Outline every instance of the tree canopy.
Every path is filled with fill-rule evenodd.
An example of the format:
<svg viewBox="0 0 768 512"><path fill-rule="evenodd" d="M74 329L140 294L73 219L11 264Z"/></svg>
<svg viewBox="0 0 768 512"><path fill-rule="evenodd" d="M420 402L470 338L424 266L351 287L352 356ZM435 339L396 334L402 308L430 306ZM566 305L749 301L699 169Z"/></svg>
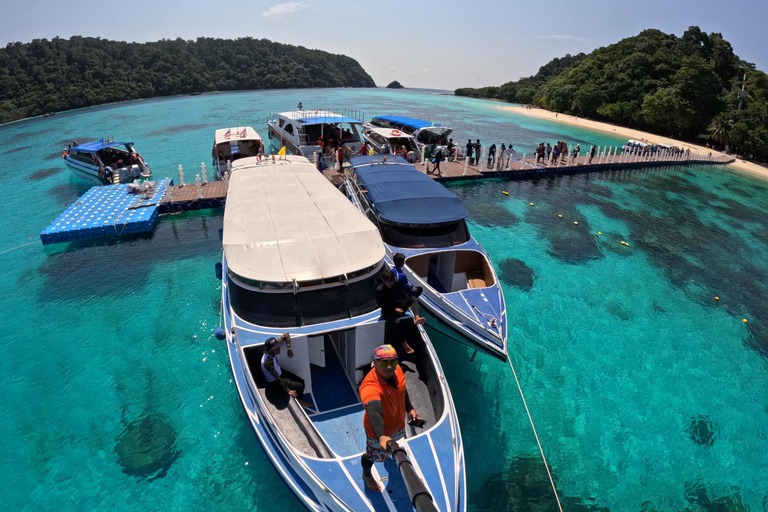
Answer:
<svg viewBox="0 0 768 512"><path fill-rule="evenodd" d="M501 99L512 102L538 105L549 110L616 123L701 143L704 139L721 146L728 143L744 154L768 160L768 75L755 69L754 65L740 59L720 33L707 33L692 25L681 37L654 30L645 30L638 35L598 49L587 55L582 54L555 59L541 68L536 75L494 87L456 89L456 95ZM747 93L742 110L738 109L743 70L747 70Z"/></svg>
<svg viewBox="0 0 768 512"><path fill-rule="evenodd" d="M285 88L336 87L375 87L374 81L354 59L346 56L277 43L264 39L242 38L233 40L202 38L192 41L180 39L143 43L130 43L75 36L69 39L36 39L29 43L10 43L0 51L0 123L42 114L49 111L59 111L121 101L198 92Z"/></svg>

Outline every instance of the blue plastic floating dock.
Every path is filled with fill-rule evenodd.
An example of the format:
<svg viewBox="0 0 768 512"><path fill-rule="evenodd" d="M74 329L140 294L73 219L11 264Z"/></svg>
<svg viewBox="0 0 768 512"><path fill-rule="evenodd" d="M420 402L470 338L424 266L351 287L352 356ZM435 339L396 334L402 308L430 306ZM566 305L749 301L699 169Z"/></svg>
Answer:
<svg viewBox="0 0 768 512"><path fill-rule="evenodd" d="M168 185L163 179L152 183L153 187L150 191L142 193L129 193L129 184L114 185L93 187L70 206L39 235L44 245L56 243L100 238L152 231L159 215L159 204L166 195Z"/></svg>

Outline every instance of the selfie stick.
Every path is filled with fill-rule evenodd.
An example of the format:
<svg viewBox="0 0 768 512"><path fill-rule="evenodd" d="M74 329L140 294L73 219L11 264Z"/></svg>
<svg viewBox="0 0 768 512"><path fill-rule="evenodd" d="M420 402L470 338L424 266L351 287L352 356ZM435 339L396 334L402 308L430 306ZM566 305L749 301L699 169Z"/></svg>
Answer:
<svg viewBox="0 0 768 512"><path fill-rule="evenodd" d="M389 441L388 447L392 449L392 456L397 464L400 471L413 506L419 512L437 512L432 497L422 481L416 473L404 449L399 446L395 441Z"/></svg>

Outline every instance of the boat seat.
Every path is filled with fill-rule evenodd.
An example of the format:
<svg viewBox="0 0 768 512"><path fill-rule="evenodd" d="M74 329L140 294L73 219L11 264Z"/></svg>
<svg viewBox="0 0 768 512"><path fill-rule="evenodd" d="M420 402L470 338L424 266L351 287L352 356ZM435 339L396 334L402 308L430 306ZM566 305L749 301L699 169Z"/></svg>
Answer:
<svg viewBox="0 0 768 512"><path fill-rule="evenodd" d="M474 271L470 272L467 272L467 280L469 288L483 288L487 287L485 280L481 271Z"/></svg>

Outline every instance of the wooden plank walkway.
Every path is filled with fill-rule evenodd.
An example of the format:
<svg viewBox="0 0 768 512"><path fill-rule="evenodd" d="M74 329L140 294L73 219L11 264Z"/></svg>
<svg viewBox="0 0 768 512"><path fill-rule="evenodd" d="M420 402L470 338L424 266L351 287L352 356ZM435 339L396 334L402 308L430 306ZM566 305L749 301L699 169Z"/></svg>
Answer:
<svg viewBox="0 0 768 512"><path fill-rule="evenodd" d="M195 183L190 184L169 186L165 196L159 205L160 214L191 211L212 208L218 208L223 206L226 200L228 185L228 181L213 181L200 185L200 194Z"/></svg>

